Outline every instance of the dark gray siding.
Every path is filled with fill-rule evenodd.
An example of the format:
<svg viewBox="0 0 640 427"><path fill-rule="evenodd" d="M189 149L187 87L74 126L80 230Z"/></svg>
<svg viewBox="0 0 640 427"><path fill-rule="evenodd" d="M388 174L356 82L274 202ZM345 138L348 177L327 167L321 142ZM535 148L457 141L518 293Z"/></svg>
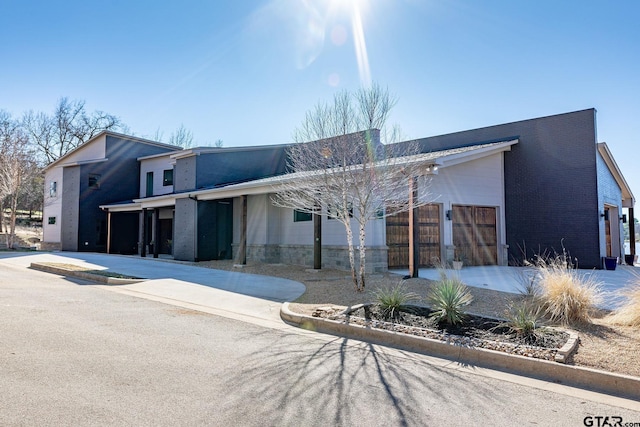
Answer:
<svg viewBox="0 0 640 427"><path fill-rule="evenodd" d="M596 142L595 109L581 111L511 123L417 140L424 152L469 145L481 142L518 137L520 142L505 154L505 194L506 238L509 249L510 263L517 264L523 261L525 249L527 258L544 251L561 251L564 246L571 256L577 258L581 268L596 268L600 266L599 250L598 203L596 160Z"/></svg>
<svg viewBox="0 0 640 427"><path fill-rule="evenodd" d="M205 188L218 185L242 182L283 174L286 169L286 145L277 147L261 148L250 150L208 153L196 157L197 165L196 188Z"/></svg>
<svg viewBox="0 0 640 427"><path fill-rule="evenodd" d="M79 207L80 211L78 227L78 251L106 252L107 224L106 212L102 211L99 206L125 200L130 200L139 197L139 164L136 158L170 151L169 149L107 135L106 140L106 155L107 161L103 162L84 165L80 167L79 186ZM99 175L99 188L89 188L89 175Z"/></svg>

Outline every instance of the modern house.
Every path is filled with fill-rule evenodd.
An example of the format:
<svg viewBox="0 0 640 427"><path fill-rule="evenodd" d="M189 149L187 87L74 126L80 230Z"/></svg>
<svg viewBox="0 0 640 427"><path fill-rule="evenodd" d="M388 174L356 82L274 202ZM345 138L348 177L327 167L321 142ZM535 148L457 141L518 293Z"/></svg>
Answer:
<svg viewBox="0 0 640 427"><path fill-rule="evenodd" d="M504 155L504 195L505 241L509 262L517 265L524 259L546 251L562 252L563 246L582 268L601 268L603 257L618 257L624 260L624 236L622 222L628 220L632 225L635 198L605 143L597 143L595 108L579 111L499 125L417 140L425 152L470 145L482 141L512 137L520 142ZM484 227L479 223L467 226L471 231L470 240L483 245L482 239L476 237ZM473 204L460 200L449 206L454 211ZM622 208L629 208L629 218L624 218ZM472 206L465 209L476 209Z"/></svg>
<svg viewBox="0 0 640 427"><path fill-rule="evenodd" d="M138 197L140 171L138 157L180 150L178 147L107 131L105 131L45 167L45 183L43 220L43 249L106 252L108 239L107 214L98 206L115 201ZM123 253L137 253L137 239L135 235L131 239L117 240L117 251Z"/></svg>
<svg viewBox="0 0 640 427"><path fill-rule="evenodd" d="M429 204L416 208L417 251L410 255L408 214L372 220L367 225L368 268L370 272L407 266L412 255L417 265L432 266L436 260L450 261L462 257L470 265L517 264L539 252L565 249L585 268L601 268L603 256L623 256L622 208L628 208L632 224L635 199L605 143L597 144L595 110L591 109L399 143L418 145L422 153L401 161L420 162L426 172L418 180L418 186L430 186ZM274 206L271 199L281 184L301 177L287 172L287 145L173 150L168 146L131 138L139 149L125 160L132 175L88 168L75 172L76 163L108 158L111 163L117 159L113 154L66 156L47 168L47 188L64 173L63 202L65 206L75 204L79 209L57 227L45 229L45 241L64 250L91 250L115 253L168 254L180 260L234 259L239 262L250 261L313 265L315 240L321 241L322 266L348 269L347 247L344 226L326 214L315 228L313 215ZM90 175L99 175L101 184L116 180L119 189L98 200L91 191ZM86 188L67 187L75 173L87 178ZM102 144L97 137L76 151L97 152ZM62 214L60 204L47 204L44 219ZM94 222L82 227L84 217ZM106 160L94 164L107 166Z"/></svg>

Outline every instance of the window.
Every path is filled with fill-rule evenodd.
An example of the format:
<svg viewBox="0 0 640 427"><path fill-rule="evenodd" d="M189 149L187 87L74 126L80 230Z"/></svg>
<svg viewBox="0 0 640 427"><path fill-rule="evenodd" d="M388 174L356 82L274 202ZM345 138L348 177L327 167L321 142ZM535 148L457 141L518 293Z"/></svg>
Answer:
<svg viewBox="0 0 640 427"><path fill-rule="evenodd" d="M312 219L312 214L307 212L303 212L298 210L294 210L294 222L298 222L311 221Z"/></svg>
<svg viewBox="0 0 640 427"><path fill-rule="evenodd" d="M99 189L100 187L100 181L101 175L97 174L89 174L88 178L88 182L89 188L95 189Z"/></svg>
<svg viewBox="0 0 640 427"><path fill-rule="evenodd" d="M168 186L173 185L173 169L168 169L170 170L164 170L163 173L163 186Z"/></svg>
<svg viewBox="0 0 640 427"><path fill-rule="evenodd" d="M56 197L57 195L57 182L55 181L51 181L50 184L50 197Z"/></svg>
<svg viewBox="0 0 640 427"><path fill-rule="evenodd" d="M153 172L147 172L146 177L146 197L150 197L153 196Z"/></svg>
<svg viewBox="0 0 640 427"><path fill-rule="evenodd" d="M53 225L57 224L56 223L56 217L54 216L52 217L48 217L48 224Z"/></svg>

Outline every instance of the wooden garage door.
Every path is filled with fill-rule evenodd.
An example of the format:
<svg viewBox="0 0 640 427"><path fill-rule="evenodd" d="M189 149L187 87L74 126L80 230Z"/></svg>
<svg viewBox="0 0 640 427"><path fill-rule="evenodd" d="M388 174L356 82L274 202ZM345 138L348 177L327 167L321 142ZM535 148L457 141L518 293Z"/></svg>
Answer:
<svg viewBox="0 0 640 427"><path fill-rule="evenodd" d="M440 258L440 210L439 205L425 205L418 208L419 252L420 255L419 266L432 266L437 263ZM409 215L407 211L393 216L387 217L386 222L386 231L388 251L388 268L408 268L409 262Z"/></svg>
<svg viewBox="0 0 640 427"><path fill-rule="evenodd" d="M455 205L452 208L453 243L456 248L457 253L463 258L465 265L493 265L497 264L497 244L496 211L496 207L467 206Z"/></svg>

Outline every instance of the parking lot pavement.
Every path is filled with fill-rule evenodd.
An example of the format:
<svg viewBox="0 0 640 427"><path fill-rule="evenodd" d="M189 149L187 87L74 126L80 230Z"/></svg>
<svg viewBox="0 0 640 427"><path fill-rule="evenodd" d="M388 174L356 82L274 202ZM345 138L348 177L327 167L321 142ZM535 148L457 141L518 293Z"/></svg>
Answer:
<svg viewBox="0 0 640 427"><path fill-rule="evenodd" d="M305 292L304 284L287 279L204 268L147 258L89 253L61 252L63 253L8 253L0 255L0 265L10 265L26 268L33 262L53 262L79 265L92 269L106 270L128 275L150 279L139 283L105 287L113 291L182 306L254 323L268 322L273 326L282 326L279 311L282 302L294 300Z"/></svg>
<svg viewBox="0 0 640 427"><path fill-rule="evenodd" d="M114 425L158 426L191 425L447 425L453 423L467 425L581 425L586 417L617 416L628 422L640 421L637 403L540 381L535 382L506 374L346 338L324 335L290 327L278 330L113 292L118 286L109 287L25 268L0 257L0 367L0 425L77 426Z"/></svg>

